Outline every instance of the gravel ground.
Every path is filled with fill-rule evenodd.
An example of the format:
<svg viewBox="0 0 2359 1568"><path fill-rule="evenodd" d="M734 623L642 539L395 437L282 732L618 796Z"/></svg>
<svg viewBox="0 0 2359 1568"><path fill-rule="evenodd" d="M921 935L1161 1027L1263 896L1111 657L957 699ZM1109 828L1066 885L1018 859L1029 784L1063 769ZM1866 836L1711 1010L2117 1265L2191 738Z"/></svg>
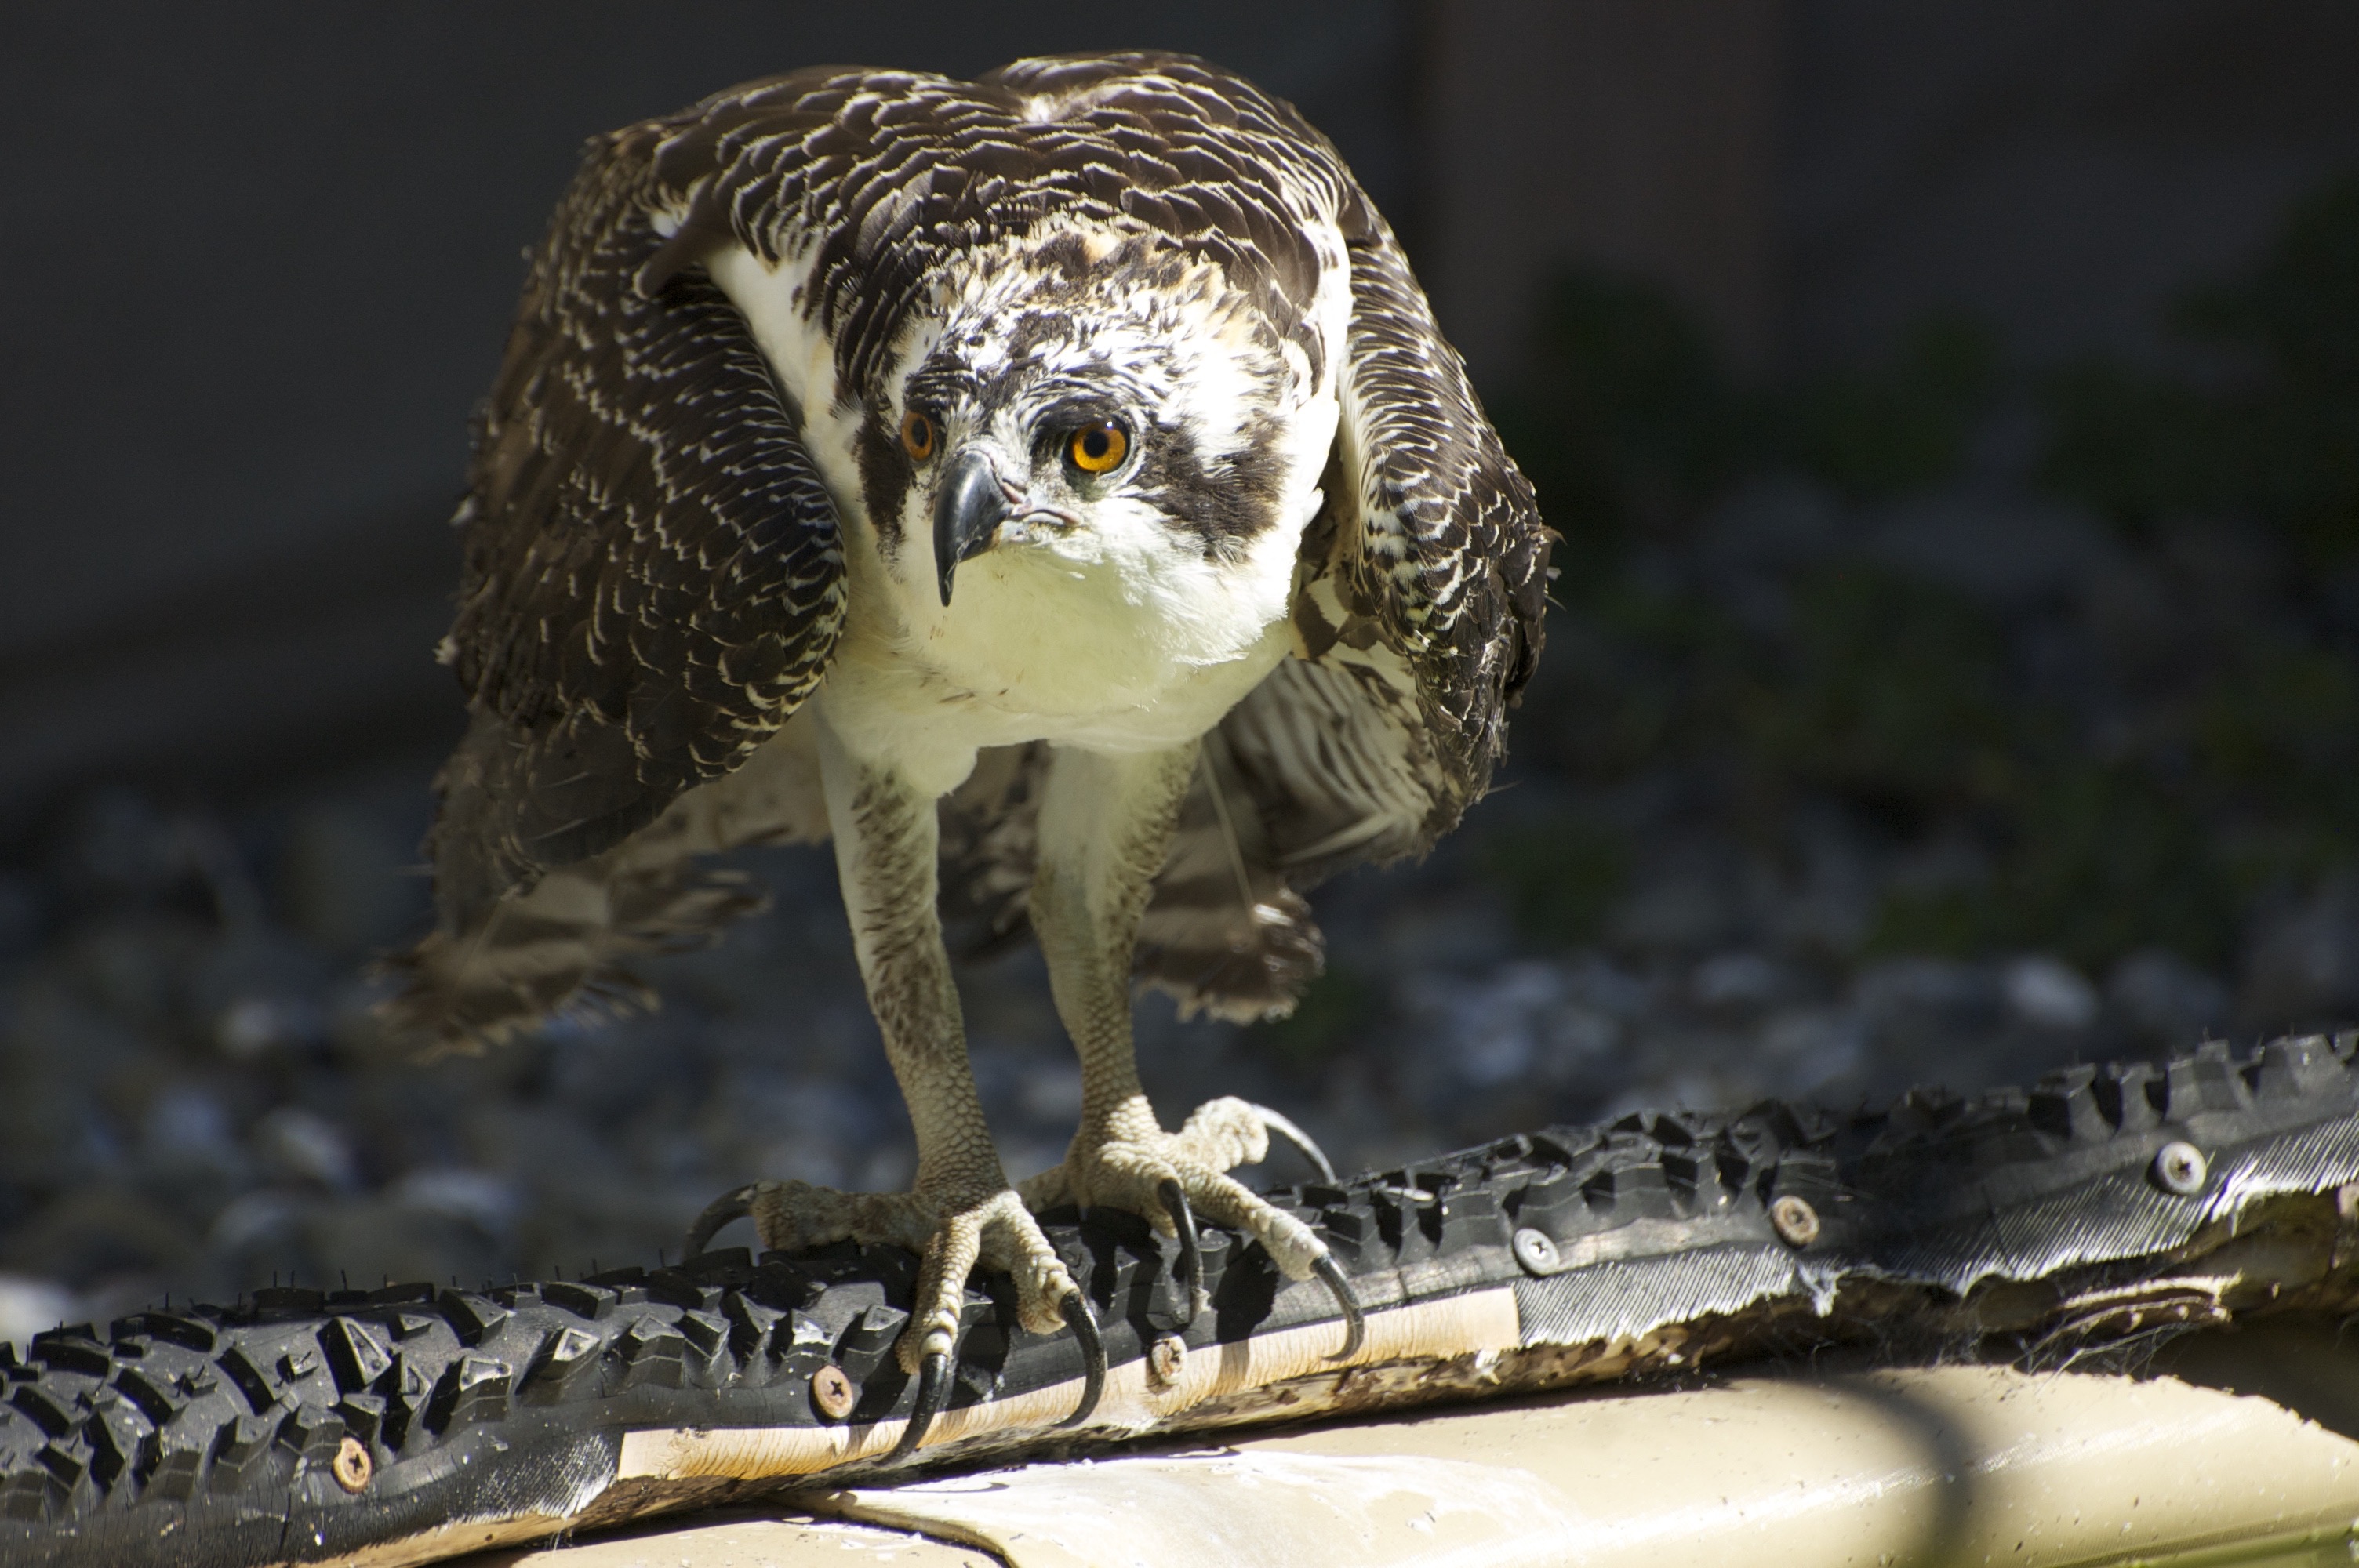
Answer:
<svg viewBox="0 0 2359 1568"><path fill-rule="evenodd" d="M20 1337L65 1316L107 1314L159 1294L222 1296L278 1279L497 1278L653 1256L720 1190L761 1174L870 1188L903 1184L913 1168L908 1127L867 1014L825 855L799 849L752 857L777 904L715 948L652 962L663 1011L600 1026L562 1025L487 1056L419 1063L387 1054L376 1038L355 935L415 899L414 881L366 909L304 888L317 858L391 864L399 838L359 805L408 794L387 784L310 803L285 821L274 897L258 896L235 838L198 818L152 817L121 796L93 802L90 860L125 832L204 862L204 871L84 892L54 932L10 961L0 995L0 1335ZM1551 1119L1602 1118L1638 1105L1733 1105L1776 1094L1847 1102L1925 1080L1971 1088L2090 1055L2133 1054L2196 1037L2231 1008L2223 982L2158 953L2123 964L2102 988L2051 957L1975 963L1905 957L1850 966L1749 940L1539 953L1516 941L1495 893L1446 854L1411 871L1350 877L1321 900L1346 1001L1302 1028L1180 1023L1159 998L1141 1002L1141 1065L1168 1121L1215 1093L1239 1093L1285 1109L1351 1169L1373 1168ZM1054 1020L1038 957L1028 948L962 972L976 1075L1012 1174L1055 1162L1079 1107L1079 1076ZM1627 919L1726 927L1732 893L1784 918L1841 893L1750 884L1740 864L1719 884L1685 871L1633 894ZM1272 1180L1299 1174L1274 1154Z"/></svg>
<svg viewBox="0 0 2359 1568"><path fill-rule="evenodd" d="M762 1174L871 1188L904 1184L913 1164L907 1125L865 1010L825 851L752 855L776 902L716 947L649 963L664 1010L595 1028L566 1023L493 1055L419 1063L389 1055L373 1028L368 956L400 943L423 918L426 885L412 868L432 760L413 757L234 809L164 808L125 792L93 792L62 820L39 861L0 874L0 1337L169 1295L225 1296L277 1280L483 1279L654 1258L720 1190ZM2149 1054L2218 1031L2293 1021L2359 990L2359 898L2333 884L2256 925L2234 978L2148 948L2091 974L2038 950L1965 960L1876 950L1867 939L1887 894L1973 871L1974 848L1940 834L1901 839L1838 799L1799 801L1767 832L1738 830L1708 778L1670 762L1582 785L1527 762L1426 863L1347 877L1320 892L1332 971L1292 1022L1250 1029L1176 1021L1159 999L1141 1002L1143 1070L1168 1122L1210 1095L1236 1092L1283 1108L1356 1170L1556 1119L1603 1118L1639 1105L1735 1106L1775 1094L1845 1104L1930 1081L1966 1090L2084 1058ZM1835 524L1914 571L2009 604L2021 640L2082 622L2122 563L2090 525L2027 500L1997 523L1962 500ZM962 973L977 1077L1014 1175L1057 1159L1078 1106L1078 1074L1053 1020L1040 961L1028 947ZM1794 550L1826 533L1778 492L1725 508L1680 569L1736 610L1773 617ZM1499 859L1571 826L1616 843L1627 871L1582 939L1535 937ZM1291 1155L1273 1155L1270 1180L1296 1178Z"/></svg>

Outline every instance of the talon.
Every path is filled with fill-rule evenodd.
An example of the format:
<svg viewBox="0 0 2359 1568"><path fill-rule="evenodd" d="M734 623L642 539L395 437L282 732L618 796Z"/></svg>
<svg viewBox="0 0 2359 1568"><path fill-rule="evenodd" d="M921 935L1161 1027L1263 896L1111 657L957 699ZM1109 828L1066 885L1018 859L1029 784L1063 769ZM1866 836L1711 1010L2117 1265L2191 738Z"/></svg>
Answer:
<svg viewBox="0 0 2359 1568"><path fill-rule="evenodd" d="M918 1388L910 1413L892 1450L884 1457L886 1465L897 1465L912 1455L938 1414L946 1406L950 1389L949 1365L951 1357L948 1352L938 1350L928 1353L923 1358L919 1371Z"/></svg>
<svg viewBox="0 0 2359 1568"><path fill-rule="evenodd" d="M1196 1224L1191 1208L1183 1189L1176 1179L1166 1177L1158 1184L1158 1195L1175 1225L1180 1249L1178 1276L1183 1286L1183 1303L1178 1326L1184 1329L1191 1325L1197 1314L1207 1308L1209 1300L1202 1283L1202 1264Z"/></svg>
<svg viewBox="0 0 2359 1568"><path fill-rule="evenodd" d="M1077 1291L1062 1298L1059 1312L1078 1340L1084 1358L1084 1390L1076 1411L1057 1424L1061 1428L1082 1425L1093 1414L1102 1396L1107 1371L1106 1355L1095 1316L1086 1299Z"/></svg>
<svg viewBox="0 0 2359 1568"><path fill-rule="evenodd" d="M1297 1124L1283 1114L1270 1108L1246 1101L1249 1109L1261 1119L1267 1129L1281 1135L1316 1169L1322 1183L1332 1186L1339 1182L1336 1170L1315 1141Z"/></svg>
<svg viewBox="0 0 2359 1568"><path fill-rule="evenodd" d="M717 1197L699 1215L689 1229L687 1237L687 1257L693 1258L706 1251L712 1237L728 1224L749 1216L756 1187L750 1184Z"/></svg>
<svg viewBox="0 0 2359 1568"><path fill-rule="evenodd" d="M1347 1360L1361 1348L1364 1341L1364 1318L1354 1292L1331 1253L1323 1253L1314 1261L1314 1270L1334 1296L1344 1316L1345 1335L1343 1346L1327 1358L1331 1360Z"/></svg>

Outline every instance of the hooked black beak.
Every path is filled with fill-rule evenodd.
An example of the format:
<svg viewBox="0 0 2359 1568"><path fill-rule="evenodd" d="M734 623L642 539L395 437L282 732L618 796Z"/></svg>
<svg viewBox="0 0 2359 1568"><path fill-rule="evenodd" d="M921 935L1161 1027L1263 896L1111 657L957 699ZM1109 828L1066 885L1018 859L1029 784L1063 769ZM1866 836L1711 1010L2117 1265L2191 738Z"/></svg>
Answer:
<svg viewBox="0 0 2359 1568"><path fill-rule="evenodd" d="M940 602L946 608L951 600L954 572L962 561L990 547L998 527L1012 513L991 460L980 451L968 450L953 460L942 478L934 508L934 542Z"/></svg>

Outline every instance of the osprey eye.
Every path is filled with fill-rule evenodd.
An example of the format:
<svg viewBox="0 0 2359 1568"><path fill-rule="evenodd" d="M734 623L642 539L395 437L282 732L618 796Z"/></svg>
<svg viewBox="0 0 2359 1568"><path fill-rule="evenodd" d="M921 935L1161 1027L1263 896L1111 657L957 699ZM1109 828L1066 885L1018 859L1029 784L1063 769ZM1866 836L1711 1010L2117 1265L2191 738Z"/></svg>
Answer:
<svg viewBox="0 0 2359 1568"><path fill-rule="evenodd" d="M1067 456L1073 466L1088 475L1103 475L1120 466L1127 454L1128 439L1126 433L1119 424L1109 421L1085 427L1073 432L1068 442Z"/></svg>
<svg viewBox="0 0 2359 1568"><path fill-rule="evenodd" d="M906 413L901 427L901 440L908 454L916 461L923 462L933 455L937 443L936 427L930 417L912 408Z"/></svg>

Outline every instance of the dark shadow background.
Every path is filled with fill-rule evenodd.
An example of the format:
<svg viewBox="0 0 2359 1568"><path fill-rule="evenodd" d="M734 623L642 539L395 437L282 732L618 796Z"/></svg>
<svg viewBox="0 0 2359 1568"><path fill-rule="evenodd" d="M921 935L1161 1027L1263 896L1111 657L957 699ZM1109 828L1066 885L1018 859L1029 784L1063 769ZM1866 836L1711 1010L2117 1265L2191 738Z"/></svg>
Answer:
<svg viewBox="0 0 2359 1568"><path fill-rule="evenodd" d="M522 266L585 137L756 75L825 61L870 61L971 74L1024 53L1125 47L1142 40L1102 6L698 3L673 7L594 3L575 5L420 4L351 10L288 4L27 7L7 23L0 78L11 124L0 309L0 421L9 432L0 637L0 825L24 834L63 789L103 773L245 788L288 765L332 763L389 741L449 734L448 686L423 658L441 625L455 558L442 527L463 469L465 417L495 368ZM1384 199L1407 200L1409 17L1402 5L1213 4L1158 22L1147 42L1218 55L1293 93L1339 138Z"/></svg>
<svg viewBox="0 0 2359 1568"><path fill-rule="evenodd" d="M270 1273L481 1273L651 1252L714 1190L756 1173L886 1184L906 1175L906 1134L859 999L823 860L768 858L780 910L713 953L670 962L661 1015L423 1069L375 1050L361 966L416 926L426 781L460 705L431 657L457 565L445 522L530 243L586 135L765 72L844 59L970 73L1026 53L1147 45L1204 52L1289 97L1335 139L1397 226L1565 542L1551 642L1501 794L1425 866L1330 890L1331 972L1291 1022L1243 1032L1147 1017L1147 1074L1169 1115L1204 1094L1245 1091L1288 1108L1354 1164L1639 1103L1871 1096L1936 1076L1969 1089L2079 1056L2131 1054L2359 1013L2359 13L2327 0L1396 0L1198 5L1144 17L1079 5L681 4L22 7L0 27L0 1336L161 1290L236 1291ZM977 1069L1014 1166L1053 1160L1071 1120L1071 1070L1028 957L969 975Z"/></svg>

